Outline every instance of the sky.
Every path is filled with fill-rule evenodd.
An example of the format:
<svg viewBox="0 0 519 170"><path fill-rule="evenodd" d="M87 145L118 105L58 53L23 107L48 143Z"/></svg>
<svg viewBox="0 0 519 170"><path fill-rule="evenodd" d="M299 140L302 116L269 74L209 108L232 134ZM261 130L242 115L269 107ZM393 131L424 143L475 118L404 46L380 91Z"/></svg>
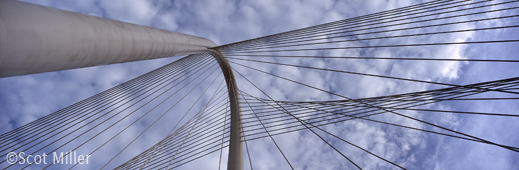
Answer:
<svg viewBox="0 0 519 170"><path fill-rule="evenodd" d="M417 0L360 0L344 1L322 0L253 1L243 0L180 0L176 1L158 0L86 0L66 1L44 0L23 0L32 3L182 33L203 37L221 45L291 30L425 2ZM168 58L29 75L4 78L0 78L0 134L25 124L180 58ZM399 164L410 169L516 169L519 165L519 154L492 146L359 121L352 121L324 127L329 131ZM273 61L376 74L456 84L467 84L516 77L519 70L515 63L439 62L372 60L344 60L330 59L326 60L262 59L266 61ZM249 66L291 78L304 83L353 98L373 97L427 90L440 87L419 83L330 73L247 62ZM304 55L357 56L447 58L516 59L519 48L513 42L494 45L461 45L417 48L409 47L396 49L388 48L348 50L338 50L326 52L305 52ZM413 111L404 111L406 115L430 121L449 128L508 145L519 146L519 125L511 118L458 115L450 113L426 114ZM354 167L307 130L273 137L297 169L343 169ZM239 72L248 77L276 100L335 100L339 98L234 65ZM487 31L361 42L351 42L340 45L355 45L406 44L430 42L457 42L481 40L519 39L518 29L503 29L496 31ZM268 137L249 142L254 169L290 169ZM502 101L459 103L454 102L435 104L425 108L518 114L519 106L515 100ZM331 142L346 153L364 169L388 169L394 167L328 136ZM115 162L129 159L162 139L165 133L155 130L137 141L136 147L126 152ZM447 27L425 29L432 32L453 29L468 29L494 26L519 24L518 21L506 20L460 24ZM215 169L219 157L212 155L196 163L187 165L179 168ZM400 117L381 115L376 119L426 129L434 129ZM133 139L152 119L147 119L118 140L125 141ZM254 95L264 97L241 77L236 76L240 89ZM103 152L93 156L101 159L122 149L113 143ZM517 14L517 10L510 12L490 13L485 17ZM94 163L87 166L77 166L78 169L97 168L105 163ZM486 97L514 97L497 93L489 93ZM452 19L440 22L450 22L474 18L468 17ZM179 115L169 115L168 119L177 120ZM118 163L112 163L109 167L116 167ZM168 125L167 121L156 126ZM383 34L397 35L403 32ZM370 38L366 35L355 38ZM418 33L410 31L404 33Z"/></svg>

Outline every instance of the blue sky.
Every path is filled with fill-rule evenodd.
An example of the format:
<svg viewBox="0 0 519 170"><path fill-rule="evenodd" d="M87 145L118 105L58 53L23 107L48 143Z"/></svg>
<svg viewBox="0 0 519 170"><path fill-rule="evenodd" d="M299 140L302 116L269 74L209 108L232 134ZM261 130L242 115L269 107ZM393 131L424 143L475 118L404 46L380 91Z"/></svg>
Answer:
<svg viewBox="0 0 519 170"><path fill-rule="evenodd" d="M367 1L299 0L279 1L271 0L257 1L207 0L195 1L99 0L56 1L48 0L24 0L32 3L188 34L207 38L220 45L310 26L415 4L423 1L373 0ZM0 79L0 133L6 132L41 117L180 58L169 58L110 65L6 78ZM519 154L492 146L443 137L358 121L325 126L331 132L342 135L348 140L411 169L514 169L519 167ZM433 62L416 61L320 60L264 59L270 61L308 65L367 73L459 84L467 84L516 77L519 70L515 63ZM371 97L420 91L439 87L417 83L321 72L313 72L308 70L249 63L248 65L353 98ZM320 53L307 51L306 55L357 56L405 57L450 58L517 59L517 44L508 43L495 45L464 45L433 47L392 49L386 48L359 50L340 50ZM519 126L513 119L478 116L471 116L439 113L435 116L406 110L405 114L500 143L515 146L519 143ZM352 166L307 130L274 137L296 169L341 169ZM238 71L249 77L276 100L332 100L337 98L237 66ZM388 43L403 44L430 42L440 42L511 39L519 39L517 28L497 31L475 32L367 42L371 45ZM249 142L255 169L288 169L289 167L268 138ZM516 100L495 102L443 103L432 105L427 108L518 114L519 106ZM331 142L347 153L365 169L387 169L391 166L328 136ZM138 139L138 146L126 152L118 161L129 159L163 138L164 132L152 132L143 139ZM432 28L426 31L476 28L501 25L518 25L517 20L461 24L450 27ZM218 155L211 155L199 162L181 167L187 169L199 168L212 169L217 163ZM398 117L381 116L377 119L420 128L428 128L422 124ZM255 95L262 95L238 75L238 83L241 89ZM150 122L145 122L131 130L127 136L121 137L120 141L128 141ZM97 155L98 160L106 154L120 151L116 143ZM104 163L80 167L79 169L97 168ZM496 16L517 13L513 11L485 15ZM508 95L493 93L486 96L499 97L512 97ZM354 42L346 45L359 45ZM457 21L453 19L441 22ZM117 166L117 162L108 167ZM177 115L171 115L172 120Z"/></svg>

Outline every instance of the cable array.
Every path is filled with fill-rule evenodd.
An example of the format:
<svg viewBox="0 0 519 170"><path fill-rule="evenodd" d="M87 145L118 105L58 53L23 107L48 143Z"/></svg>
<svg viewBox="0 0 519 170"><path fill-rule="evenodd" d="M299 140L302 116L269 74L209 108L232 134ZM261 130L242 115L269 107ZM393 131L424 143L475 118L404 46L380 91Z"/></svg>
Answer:
<svg viewBox="0 0 519 170"><path fill-rule="evenodd" d="M182 111L181 104L188 102L192 106L184 113L184 117L193 110L198 110L195 106L204 103L205 107L180 128L172 127L175 132L169 134L183 135L185 126L191 126L195 117L201 119L195 124L208 126L217 124L221 127L226 125L217 122L224 117L226 111L221 109L226 107L226 89L222 88L223 80L218 67L213 57L208 54L199 54L186 57L102 92L98 94L6 133L1 136L2 143L1 152L5 154L14 151L19 151L34 155L42 153L50 153L65 149L76 150L87 150L90 155L95 155L99 151L106 148L110 142L118 141L116 137L123 137L129 133L127 130L137 127L145 120L154 120L153 123L145 125L145 129L130 142L107 162L105 166L142 136L154 125L162 119L171 115L173 111ZM207 93L213 91L214 95L211 101L200 100L205 93L198 94L198 100L190 100L190 93L198 88L204 88ZM6 168L16 167L24 169L35 164L30 164L20 167L16 164L9 164ZM94 147L88 144L92 141L103 143ZM49 164L40 168L44 169L59 164ZM163 141L170 145L172 138L167 138ZM109 134L110 138L98 138L100 136ZM169 109L156 109L162 107L169 107ZM2 160L1 164L6 164L6 160ZM71 169L78 164L71 164ZM214 132L222 134L222 130ZM210 79L212 83L207 85ZM61 157L67 157L67 153Z"/></svg>
<svg viewBox="0 0 519 170"><path fill-rule="evenodd" d="M351 65L328 64L349 61L353 63L389 62L422 63L471 63L516 64L519 60L491 58L465 58L455 56L446 52L442 55L424 55L413 51L445 50L451 47L464 48L489 44L518 43L518 39L469 39L462 41L454 37L477 33L488 33L505 30L517 30L519 25L513 25L518 16L518 1L444 1L438 0L397 9L314 26L220 46L215 48L224 51L238 76L241 92L243 130L247 142L270 137L274 145L278 146L273 136L305 131L321 140L350 163L351 168L363 169L367 164L361 160L355 160L354 155L348 155L346 151L337 149L334 141L341 141L397 169L405 169L404 162L388 159L341 136L326 130L328 126L339 128L341 124L349 122L359 122L371 124L375 127L392 128L404 131L411 131L497 147L517 153L519 148L509 143L500 143L440 124L425 118L429 116L448 114L472 116L489 116L516 119L519 114L514 112L509 113L487 112L468 110L436 109L434 106L459 102L516 100L518 77L461 85L446 81L430 79L420 79L387 74L377 74L348 69ZM432 90L418 91L374 97L356 98L346 96L337 89L349 87L324 88L318 84L311 83L312 77L301 76L296 73L315 72L314 76L333 77L327 81L359 77L375 79L403 84L413 84L428 87ZM271 97L272 90L265 87L261 81L254 81L255 77L298 89L301 93L317 94L321 97L328 96L333 100L315 100L316 96L285 92L288 97L282 100ZM391 121L392 117L418 123L421 126L410 126ZM279 152L287 162L287 168L294 168L294 163L285 156L287 151L278 147ZM376 50L384 50L394 53L391 57L377 55ZM303 100L295 100L289 95L302 96ZM502 23L504 24L477 24L482 22ZM277 91L291 90L281 88Z"/></svg>

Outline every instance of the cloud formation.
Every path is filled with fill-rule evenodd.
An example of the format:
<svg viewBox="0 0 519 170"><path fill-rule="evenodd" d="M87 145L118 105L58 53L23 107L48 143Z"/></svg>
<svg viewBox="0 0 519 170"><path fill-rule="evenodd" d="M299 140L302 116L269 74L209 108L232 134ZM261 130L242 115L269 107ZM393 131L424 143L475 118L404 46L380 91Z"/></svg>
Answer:
<svg viewBox="0 0 519 170"><path fill-rule="evenodd" d="M70 1L41 1L25 0L32 3L164 29L208 38L220 45L310 26L420 3L423 1L334 1L330 0L320 1L300 0L282 1L216 0L194 1L154 1L142 0L120 1L90 0ZM0 132L6 132L41 117L177 59L169 58L79 69L0 79L0 114ZM323 127L328 131L341 136L347 140L400 165L414 169L463 169L467 167L488 167L495 159L487 160L483 153L499 154L512 160L518 156L505 151L488 149L474 150L482 144L466 145L466 141L459 142L449 138L440 137L411 130L361 121L351 121ZM516 67L506 66L497 69L492 65L481 65L464 62L439 62L417 61L373 60L315 59L265 58L260 60L339 70L439 82L466 84L496 79L492 75L507 73L502 78L515 76L506 69L516 70ZM326 72L248 62L246 65L352 98L363 98L422 91L439 87L432 85L372 77ZM341 169L354 167L312 133L308 131L301 131L273 137L296 169ZM361 49L288 53L283 54L334 56L409 57L462 59L474 57L493 58L494 54L486 50L465 45L447 46ZM241 73L246 76L273 98L277 100L334 100L340 98L238 66L232 65ZM473 32L339 43L326 47L355 46L372 46L388 44L412 44L434 42L459 42L496 37L518 36L513 32L504 31L478 34ZM499 129L483 129L476 125L495 126L490 120L444 114L439 118L414 111L401 111L406 115L434 122L447 127L483 135ZM290 168L269 137L248 142L254 168L262 169ZM388 169L396 167L323 133L321 135L365 169ZM486 22L459 24L449 26L358 36L351 38L356 39L440 31L478 28L493 25L516 24L490 21ZM163 138L167 132L150 131L108 167L112 168L138 154ZM147 117L110 145L108 149L97 154L109 159L125 146L116 144L132 140L155 119ZM383 114L372 119L424 129L431 128L417 122L398 116ZM194 163L180 167L186 169L207 169L216 166L220 155L210 155ZM475 105L473 109L479 111L514 113L513 102L503 108ZM260 97L265 97L238 74L237 80L241 90ZM475 16L442 20L410 25L415 26L479 18ZM513 56L513 45L503 46L491 46L494 50L501 50L503 56ZM450 104L429 106L436 109L444 108L455 109L470 107L462 104ZM511 169L515 164L511 161L498 161L500 169ZM105 162L95 162L91 165L77 167L88 169L103 166ZM518 130L517 126L496 118L498 122L502 122ZM178 119L179 112L169 116L170 120ZM98 147L100 143L92 142L87 147ZM377 30L403 28L402 25ZM166 126L169 122L161 122L156 127ZM501 140L498 134L491 139ZM504 15L504 13L493 13L488 15ZM511 137L511 141L518 141L517 137ZM488 74L476 74L487 70ZM102 139L110 138L103 134ZM202 87L196 92L203 92Z"/></svg>

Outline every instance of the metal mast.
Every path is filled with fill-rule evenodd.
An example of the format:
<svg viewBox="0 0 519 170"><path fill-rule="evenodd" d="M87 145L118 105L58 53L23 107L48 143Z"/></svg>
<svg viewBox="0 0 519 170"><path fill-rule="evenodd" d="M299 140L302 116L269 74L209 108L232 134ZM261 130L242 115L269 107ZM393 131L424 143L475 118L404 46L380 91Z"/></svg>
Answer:
<svg viewBox="0 0 519 170"><path fill-rule="evenodd" d="M242 121L241 115L239 93L233 72L229 62L227 58L223 53L215 50L210 50L211 54L216 58L224 75L227 85L229 96L231 117L229 149L228 162L228 170L244 170L244 163L243 138L241 125Z"/></svg>
<svg viewBox="0 0 519 170"><path fill-rule="evenodd" d="M28 3L9 0L0 0L0 77L6 77L78 68L101 65L177 56L204 52L209 48L217 45L213 42L204 38L118 21L72 12Z"/></svg>

